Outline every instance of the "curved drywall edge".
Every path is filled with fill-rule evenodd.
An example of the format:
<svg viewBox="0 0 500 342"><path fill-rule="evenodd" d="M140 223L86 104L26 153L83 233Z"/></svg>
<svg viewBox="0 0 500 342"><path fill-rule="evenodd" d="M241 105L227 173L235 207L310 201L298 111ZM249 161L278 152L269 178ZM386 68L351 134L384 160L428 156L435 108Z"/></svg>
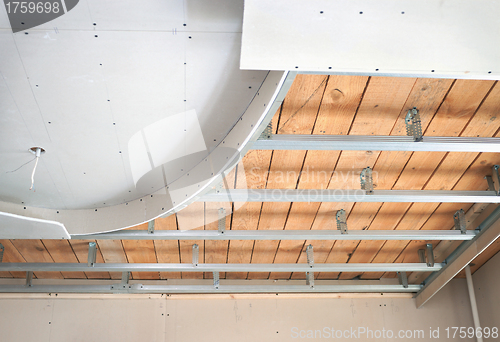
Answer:
<svg viewBox="0 0 500 342"><path fill-rule="evenodd" d="M271 105L269 106L263 101L254 103L254 100L245 113L247 113L252 105L256 105L257 109L264 102L265 109L254 125L251 120L249 123L252 130L243 142L235 155L228 161L223 169L223 173L227 175L232 170L251 148L254 142L259 138L263 131L271 121L276 112L282 103L297 74L295 71L285 71L282 75L280 80L276 84L277 88L270 101ZM182 202L180 206L174 208L159 216L160 217L166 217L181 210L181 209L194 202L222 182L222 175L218 174L202 189L199 190L194 196L187 200ZM234 138L238 137L239 132L232 129L227 138L234 132ZM262 88L257 92L256 98L262 90ZM244 119L249 119L246 115ZM242 117L239 122L244 118Z"/></svg>
<svg viewBox="0 0 500 342"><path fill-rule="evenodd" d="M129 202L113 206L79 210L51 209L32 207L6 202L0 202L0 210L9 213L34 218L59 222L63 224L70 234L87 234L112 231L132 227L149 221L162 216L167 216L180 210L196 200L204 193L210 191L211 187L220 182L220 174L229 168L235 166L241 157L250 149L252 142L256 140L281 104L296 74L295 72L270 71L249 106L224 139L210 154L206 159L187 172L169 186L185 183L190 175L193 179L197 173L205 174L208 166L212 166L213 170L220 170L202 184L198 183L182 188L186 196L182 201L173 202L172 206L168 207L164 196L154 193ZM230 149L236 152L231 155L226 155ZM218 165L210 164L215 161Z"/></svg>
<svg viewBox="0 0 500 342"><path fill-rule="evenodd" d="M70 239L70 236L64 225L59 222L29 217L2 212L0 212L0 239Z"/></svg>

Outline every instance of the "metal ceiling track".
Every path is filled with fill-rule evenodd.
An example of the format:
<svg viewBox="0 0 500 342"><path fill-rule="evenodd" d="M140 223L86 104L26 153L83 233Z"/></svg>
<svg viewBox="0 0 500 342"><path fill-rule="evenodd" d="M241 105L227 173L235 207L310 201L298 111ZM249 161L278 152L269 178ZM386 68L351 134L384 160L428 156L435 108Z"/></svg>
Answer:
<svg viewBox="0 0 500 342"><path fill-rule="evenodd" d="M479 225L478 229L480 232L473 240L464 242L453 252L446 259L444 263L446 265L438 272L432 274L424 281L425 285L416 296L416 301L417 307L420 307L428 301L441 289L462 270L467 267L470 263L500 237L500 205Z"/></svg>
<svg viewBox="0 0 500 342"><path fill-rule="evenodd" d="M317 285L312 287L308 285L226 285L222 284L217 287L210 285L153 285L131 284L119 284L110 285L35 285L27 286L19 285L0 285L0 293L113 293L136 294L198 294L221 293L328 293L392 293L417 292L423 287L420 285L408 285L408 288L401 285L386 285L382 284L356 285Z"/></svg>
<svg viewBox="0 0 500 342"><path fill-rule="evenodd" d="M500 152L500 138L466 137L436 137L430 136L424 138L419 110L415 107L407 111L405 118L406 132L408 136L376 136L338 135L283 135L281 134L273 135L271 130L254 143L252 148L258 150L344 150L367 151L416 151L439 152Z"/></svg>
<svg viewBox="0 0 500 342"><path fill-rule="evenodd" d="M422 240L434 241L443 240L453 241L460 240L464 241L471 240L477 235L478 231L473 230L469 230L464 233L456 230L350 230L346 234L338 230L231 230L221 232L214 230L156 230L152 233L144 230L121 230L112 232L86 235L71 235L71 239L76 240L80 239L89 240L307 240L311 241L316 240Z"/></svg>
<svg viewBox="0 0 500 342"><path fill-rule="evenodd" d="M49 271L64 272L175 272L431 272L440 270L446 265L443 263L434 263L432 266L427 263L371 263L313 264L233 264L176 263L88 263L0 263L0 271L43 272Z"/></svg>
<svg viewBox="0 0 500 342"><path fill-rule="evenodd" d="M445 264L424 262L418 263L388 263L314 264L312 245L307 247L308 259L307 264L198 264L198 245L193 245L192 263L173 264L157 263L95 263L95 243L90 243L89 248L89 256L87 264L83 263L10 263L0 264L0 271L26 271L26 280L25 284L0 285L0 293L321 293L360 292L417 292L422 289L422 285L409 285L404 281L399 284L390 284L374 281L339 282L335 285L315 285L314 272L395 272L406 275L406 272L437 272L443 268ZM122 280L120 284L102 285L61 285L55 284L47 285L33 283L34 272L52 271L65 272L69 271L98 272L122 272ZM207 285L152 285L130 284L130 272L213 272L213 286ZM306 285L265 285L259 284L255 281L242 285L233 285L230 281L226 284L219 279L219 272L303 272L307 275Z"/></svg>
<svg viewBox="0 0 500 342"><path fill-rule="evenodd" d="M367 136L345 135L296 135L276 134L267 138L258 140L253 144L252 149L257 150L342 150L365 151L417 151L440 152L500 152L500 138L462 137L434 137L428 136L419 141L415 141L414 137L410 136Z"/></svg>
<svg viewBox="0 0 500 342"><path fill-rule="evenodd" d="M374 190L369 193L361 189L355 190L327 189L232 189L218 192L210 192L200 197L197 201L206 202L314 202L404 202L408 203L413 202L440 203L500 203L500 197L496 191L489 190L485 191L421 190Z"/></svg>

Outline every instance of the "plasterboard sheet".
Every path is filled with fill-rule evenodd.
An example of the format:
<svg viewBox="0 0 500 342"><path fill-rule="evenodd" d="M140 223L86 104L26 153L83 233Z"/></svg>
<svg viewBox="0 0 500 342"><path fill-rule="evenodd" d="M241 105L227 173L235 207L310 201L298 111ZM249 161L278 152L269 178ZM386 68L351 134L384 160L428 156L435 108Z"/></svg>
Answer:
<svg viewBox="0 0 500 342"><path fill-rule="evenodd" d="M242 32L243 0L213 0L209 1L201 0L174 0L159 2L144 2L139 4L133 0L110 1L94 0L80 0L76 6L65 14L44 24L37 26L32 30L42 30L56 33L60 29L107 31L125 30L130 31L164 31L173 34L177 32ZM9 20L5 11L0 10L0 28L10 28Z"/></svg>
<svg viewBox="0 0 500 342"><path fill-rule="evenodd" d="M181 30L196 32L236 32L241 33L242 29L242 21L244 0L234 0L230 1L224 0L190 0L184 2L184 13L186 26L183 26Z"/></svg>
<svg viewBox="0 0 500 342"><path fill-rule="evenodd" d="M240 71L239 64L243 2L222 0L202 4L198 1L173 1L166 3L143 4L132 1L119 2L83 0L66 14L52 21L29 30L12 34L4 7L0 6L0 195L2 201L33 207L59 210L70 209L91 209L126 203L157 192L186 173L218 146L244 112L265 78L267 71ZM163 146L148 146L140 168L149 171L140 181L134 180L132 169L137 168L129 153L129 141L145 128L193 111L201 129L205 146L204 150L172 162L164 168L152 167L146 154ZM34 158L27 150L34 146L41 146L47 151L40 159L35 176L35 191L29 191L34 161L17 169ZM182 147L188 147L189 141L180 139L177 143Z"/></svg>
<svg viewBox="0 0 500 342"><path fill-rule="evenodd" d="M500 22L497 17L500 12L500 2L483 0L428 0L424 1L396 0L371 1L367 0L279 0L270 2L265 0L245 0L241 69L291 70L338 73L377 75L496 79L500 79Z"/></svg>
<svg viewBox="0 0 500 342"><path fill-rule="evenodd" d="M2 212L0 212L0 239L69 239L70 236L63 224L58 222L38 219Z"/></svg>

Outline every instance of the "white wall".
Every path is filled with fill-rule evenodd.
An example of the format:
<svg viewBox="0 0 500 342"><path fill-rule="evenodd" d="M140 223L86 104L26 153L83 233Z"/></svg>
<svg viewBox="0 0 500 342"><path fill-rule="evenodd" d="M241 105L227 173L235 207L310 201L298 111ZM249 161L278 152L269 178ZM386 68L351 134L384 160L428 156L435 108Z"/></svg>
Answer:
<svg viewBox="0 0 500 342"><path fill-rule="evenodd" d="M38 295L27 298L20 295L0 297L0 338L1 342L20 341L174 341L178 342L189 341L289 341L312 340L309 338L293 338L302 332L307 336L308 330L323 330L323 339L329 339L324 332L324 327L344 330L361 327L369 328L374 332L391 329L396 334L401 330L424 330L424 339L403 339L410 341L429 341L429 328L440 329L440 338L444 341L445 328L449 326L472 326L471 311L465 281L460 279L453 281L421 309L416 309L414 299L406 295L364 295L354 299L350 294L340 296L320 294L316 296L306 295L298 298L291 295L239 295L193 296L179 295L167 296L155 295L151 296L71 295ZM387 341L392 339L360 338L358 334L356 341ZM469 341L457 338L446 341ZM317 340L322 340L316 331ZM393 341L403 341L394 337Z"/></svg>
<svg viewBox="0 0 500 342"><path fill-rule="evenodd" d="M473 274L473 280L474 286L480 321L482 327L496 327L500 328L500 253L498 253Z"/></svg>

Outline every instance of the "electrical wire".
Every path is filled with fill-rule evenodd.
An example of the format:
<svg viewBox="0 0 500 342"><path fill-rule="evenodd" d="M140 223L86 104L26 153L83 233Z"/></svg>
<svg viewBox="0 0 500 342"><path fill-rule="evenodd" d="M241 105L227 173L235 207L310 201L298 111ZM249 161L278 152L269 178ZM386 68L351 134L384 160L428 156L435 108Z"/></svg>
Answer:
<svg viewBox="0 0 500 342"><path fill-rule="evenodd" d="M27 162L21 165L21 166L14 170L10 171L6 171L6 173L11 173L16 171L20 169L24 166L30 163L36 159L38 157L34 157L34 158Z"/></svg>
<svg viewBox="0 0 500 342"><path fill-rule="evenodd" d="M39 156L34 157L36 158L35 166L34 167L31 178L32 181L31 186L29 190L31 190L35 191L34 188L34 177L38 162L39 158Z"/></svg>

